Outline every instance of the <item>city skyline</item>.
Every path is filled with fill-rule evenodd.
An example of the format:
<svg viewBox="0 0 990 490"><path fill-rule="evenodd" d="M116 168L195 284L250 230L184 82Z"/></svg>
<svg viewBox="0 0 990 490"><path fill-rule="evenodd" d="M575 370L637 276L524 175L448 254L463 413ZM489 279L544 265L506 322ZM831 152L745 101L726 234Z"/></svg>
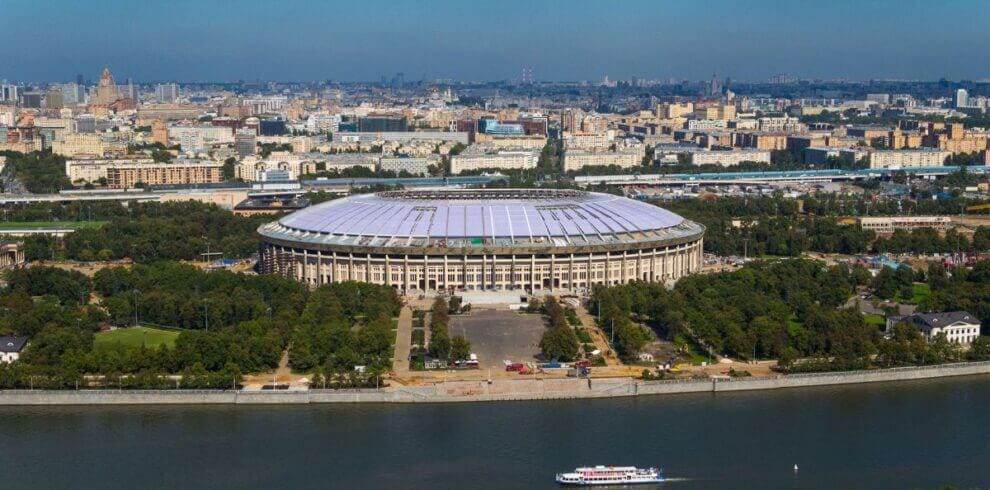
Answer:
<svg viewBox="0 0 990 490"><path fill-rule="evenodd" d="M687 4L632 1L621 4L543 2L535 5L512 1L470 7L452 0L400 5L372 1L357 5L308 1L288 2L275 9L261 2L222 3L174 2L167 11L152 5L110 1L91 6L58 1L41 4L12 0L0 21L0 41L25 48L6 52L0 78L27 81L68 81L80 72L92 79L98 69L108 65L120 81L130 78L140 82L175 80L184 82L254 80L309 81L314 80L373 81L402 72L407 80L446 78L470 81L519 79L524 68L532 69L532 79L553 81L646 78L707 79L712 73L741 80L763 80L782 72L798 78L819 78L936 80L941 78L977 80L989 77L990 53L965 47L978 45L990 13L974 0L954 0L933 11L920 2L875 1L865 5L845 0L817 5L771 1L746 4L717 0ZM110 26L102 19L119 19Z"/></svg>

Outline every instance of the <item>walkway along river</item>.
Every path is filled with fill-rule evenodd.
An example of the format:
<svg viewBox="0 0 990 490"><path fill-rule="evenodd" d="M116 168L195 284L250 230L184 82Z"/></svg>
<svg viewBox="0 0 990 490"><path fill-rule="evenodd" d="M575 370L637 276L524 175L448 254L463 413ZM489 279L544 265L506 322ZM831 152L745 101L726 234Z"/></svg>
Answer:
<svg viewBox="0 0 990 490"><path fill-rule="evenodd" d="M255 391L213 390L0 390L0 405L47 405L68 404L72 405L129 404L296 404L319 403L427 403L619 397L689 393L771 390L817 386L869 383L878 383L985 374L990 373L990 361L929 366L846 372L785 375L766 377L723 379L692 379L657 381L641 381L628 378L596 378L592 379L558 378L485 381L459 381L412 387L403 386L383 389L343 390Z"/></svg>

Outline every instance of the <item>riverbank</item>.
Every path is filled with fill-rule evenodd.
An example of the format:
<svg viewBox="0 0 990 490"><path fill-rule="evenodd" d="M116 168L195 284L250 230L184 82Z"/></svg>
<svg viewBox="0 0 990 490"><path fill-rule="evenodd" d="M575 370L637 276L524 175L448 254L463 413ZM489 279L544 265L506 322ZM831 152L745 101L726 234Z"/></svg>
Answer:
<svg viewBox="0 0 990 490"><path fill-rule="evenodd" d="M936 378L990 374L990 361L929 366L862 371L783 375L764 377L717 379L695 379L646 381L629 378L559 379L523 379L484 381L461 381L440 383L429 386L404 386L379 389L258 391L229 390L0 390L0 405L117 405L140 404L306 404L329 403L433 403L597 398L659 395L668 394L770 390L850 384L896 382Z"/></svg>

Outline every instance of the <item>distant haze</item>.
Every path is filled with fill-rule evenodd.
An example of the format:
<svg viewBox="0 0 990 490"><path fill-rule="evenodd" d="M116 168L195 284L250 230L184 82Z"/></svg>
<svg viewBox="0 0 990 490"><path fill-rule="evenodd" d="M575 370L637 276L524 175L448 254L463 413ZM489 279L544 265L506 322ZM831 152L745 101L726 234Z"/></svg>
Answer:
<svg viewBox="0 0 990 490"><path fill-rule="evenodd" d="M519 78L524 66L532 69L535 80L574 80L627 79L631 77L707 79L714 73L742 80L763 80L777 72L807 78L979 79L990 76L990 52L987 48L990 6L982 0L917 1L913 0L746 1L728 0L615 0L611 1L513 0L467 1L425 0L350 0L222 1L200 0L145 1L3 0L0 4L0 78L42 81L72 80L78 72L93 80L107 64L118 79L199 81L268 80L376 80L403 72L406 80L449 78L464 80L498 80Z"/></svg>

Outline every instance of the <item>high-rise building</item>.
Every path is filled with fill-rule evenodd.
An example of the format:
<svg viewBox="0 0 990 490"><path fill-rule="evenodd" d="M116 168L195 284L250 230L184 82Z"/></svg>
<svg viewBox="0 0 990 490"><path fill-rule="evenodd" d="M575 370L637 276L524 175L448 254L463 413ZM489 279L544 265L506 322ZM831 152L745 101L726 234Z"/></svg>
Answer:
<svg viewBox="0 0 990 490"><path fill-rule="evenodd" d="M152 124L152 140L153 142L162 144L164 146L169 146L169 138L167 128L164 121L160 119L156 119Z"/></svg>
<svg viewBox="0 0 990 490"><path fill-rule="evenodd" d="M131 78L127 78L127 83L124 88L124 97L128 98L135 101L138 101L138 93L137 86L133 82Z"/></svg>
<svg viewBox="0 0 990 490"><path fill-rule="evenodd" d="M18 95L19 93L17 85L9 84L0 84L0 102L16 102L18 99Z"/></svg>
<svg viewBox="0 0 990 490"><path fill-rule="evenodd" d="M21 106L25 108L42 108L42 101L44 98L44 94L40 92L26 92L21 95Z"/></svg>
<svg viewBox="0 0 990 490"><path fill-rule="evenodd" d="M286 127L285 120L280 118L274 118L272 119L265 119L260 121L259 128L259 134L263 136L278 136L286 133Z"/></svg>
<svg viewBox="0 0 990 490"><path fill-rule="evenodd" d="M235 135L235 149L239 157L243 158L244 157L255 154L257 146L256 142L257 140L256 136L252 130L239 130Z"/></svg>
<svg viewBox="0 0 990 490"><path fill-rule="evenodd" d="M92 104L103 105L110 105L120 99L119 94L113 78L106 66L101 73L100 79L93 98L92 99Z"/></svg>
<svg viewBox="0 0 990 490"><path fill-rule="evenodd" d="M79 83L70 82L61 86L62 97L64 105L69 105L82 104L86 102L86 96L85 87Z"/></svg>
<svg viewBox="0 0 990 490"><path fill-rule="evenodd" d="M969 95L966 89L961 88L955 91L954 98L954 107L958 108L962 108L969 107Z"/></svg>
<svg viewBox="0 0 990 490"><path fill-rule="evenodd" d="M44 104L47 109L60 109L64 107L64 100L62 91L59 89L53 89L48 91L45 95Z"/></svg>
<svg viewBox="0 0 990 490"><path fill-rule="evenodd" d="M156 98L159 103L173 103L177 101L179 97L179 89L178 84L172 83L167 83L165 84L158 84L156 87Z"/></svg>

